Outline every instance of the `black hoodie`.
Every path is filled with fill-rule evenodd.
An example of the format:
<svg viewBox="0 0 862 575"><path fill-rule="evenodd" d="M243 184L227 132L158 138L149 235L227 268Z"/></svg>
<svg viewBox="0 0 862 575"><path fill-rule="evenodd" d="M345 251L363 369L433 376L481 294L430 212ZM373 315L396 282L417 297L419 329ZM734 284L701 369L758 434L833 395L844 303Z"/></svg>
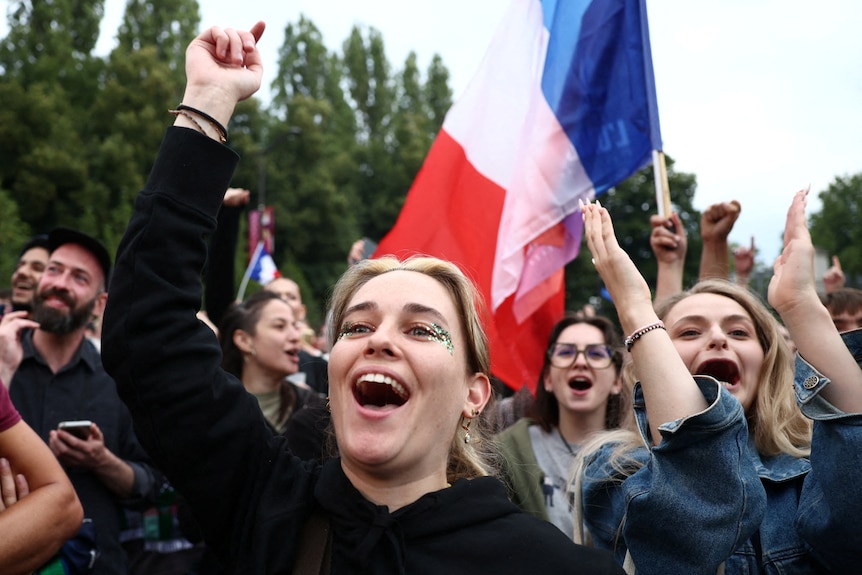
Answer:
<svg viewBox="0 0 862 575"><path fill-rule="evenodd" d="M272 435L254 398L246 392L239 381L219 368L221 353L213 332L194 317L202 298L200 276L206 255L206 236L213 232L217 213L238 157L226 147L189 129L169 128L146 186L136 200L134 212L118 251L103 328L103 360L133 416L138 439L193 509L209 546L232 572L252 574L291 573L302 528L315 507L324 509L330 517L333 535L332 573L430 574L531 573L607 574L623 572L606 553L575 546L554 526L523 513L507 500L503 484L492 478L458 481L451 487L425 496L394 513L367 500L349 483L337 458L323 463L299 460L286 448L284 438Z"/></svg>

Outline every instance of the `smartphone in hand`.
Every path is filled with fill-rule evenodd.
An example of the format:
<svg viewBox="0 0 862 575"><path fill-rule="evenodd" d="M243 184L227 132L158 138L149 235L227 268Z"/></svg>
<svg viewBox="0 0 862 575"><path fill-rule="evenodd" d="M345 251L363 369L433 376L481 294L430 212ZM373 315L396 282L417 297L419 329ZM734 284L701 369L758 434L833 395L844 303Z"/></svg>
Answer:
<svg viewBox="0 0 862 575"><path fill-rule="evenodd" d="M88 420L76 420L72 421L63 421L58 424L58 430L62 430L71 434L80 439L85 440L89 439L91 432L90 427L91 429L92 422Z"/></svg>

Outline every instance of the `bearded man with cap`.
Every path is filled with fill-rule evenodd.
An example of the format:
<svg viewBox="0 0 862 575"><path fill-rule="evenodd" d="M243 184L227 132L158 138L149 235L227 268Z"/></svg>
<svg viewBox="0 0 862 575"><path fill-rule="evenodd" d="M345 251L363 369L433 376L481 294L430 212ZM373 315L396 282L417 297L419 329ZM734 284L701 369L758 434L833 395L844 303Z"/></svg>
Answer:
<svg viewBox="0 0 862 575"><path fill-rule="evenodd" d="M148 505L154 502L158 487L156 472L134 434L129 413L117 394L114 382L103 368L99 354L91 342L85 338L86 326L92 320L100 318L105 306L112 261L105 247L96 239L73 229L57 228L48 235L49 259L35 292L30 319L38 323L38 329L21 329L20 350L0 350L0 358L20 358L20 364L4 367L15 371L9 387L13 403L27 423L45 440L68 474L83 506L85 517L92 520L99 554L92 572L98 574L127 573L125 554L119 542L121 505ZM85 440L58 428L58 423L70 420L91 420ZM12 345L8 339L1 343L7 347ZM13 317L12 321L30 321Z"/></svg>

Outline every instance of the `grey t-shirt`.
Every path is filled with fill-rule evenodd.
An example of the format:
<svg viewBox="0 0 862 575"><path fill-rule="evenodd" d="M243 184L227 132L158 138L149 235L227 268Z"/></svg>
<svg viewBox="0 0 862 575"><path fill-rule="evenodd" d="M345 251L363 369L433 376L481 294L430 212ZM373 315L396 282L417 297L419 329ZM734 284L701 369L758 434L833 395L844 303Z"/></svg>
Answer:
<svg viewBox="0 0 862 575"><path fill-rule="evenodd" d="M547 433L538 425L531 425L528 429L533 450L539 466L545 474L545 483L543 487L545 505L550 521L568 536L573 538L574 532L573 509L574 494L567 489L569 482L571 467L579 446L571 444L567 445L556 428L551 433Z"/></svg>

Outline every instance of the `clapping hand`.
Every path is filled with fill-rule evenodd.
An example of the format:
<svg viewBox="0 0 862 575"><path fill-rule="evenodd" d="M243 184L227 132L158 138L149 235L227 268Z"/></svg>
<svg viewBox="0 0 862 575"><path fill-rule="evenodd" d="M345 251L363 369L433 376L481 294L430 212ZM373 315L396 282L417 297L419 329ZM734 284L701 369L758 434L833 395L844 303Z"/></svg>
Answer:
<svg viewBox="0 0 862 575"><path fill-rule="evenodd" d="M819 300L816 292L814 272L814 249L808 229L805 213L807 202L808 188L796 193L787 215L782 252L775 262L773 268L773 275L768 288L768 301L778 311L790 328L789 319L795 310L804 311L805 306L819 305Z"/></svg>

